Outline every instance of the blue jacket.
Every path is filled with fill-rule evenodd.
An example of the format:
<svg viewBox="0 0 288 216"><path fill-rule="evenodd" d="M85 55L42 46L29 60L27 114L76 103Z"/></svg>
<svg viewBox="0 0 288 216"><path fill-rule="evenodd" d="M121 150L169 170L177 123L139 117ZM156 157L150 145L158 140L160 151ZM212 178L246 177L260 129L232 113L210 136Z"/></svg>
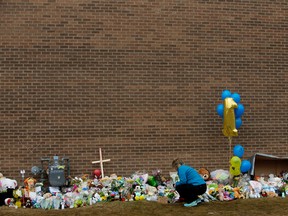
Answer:
<svg viewBox="0 0 288 216"><path fill-rule="evenodd" d="M198 185L207 184L197 171L193 168L189 166L185 165L181 165L178 169L178 174L180 181L176 182L176 186L183 184L187 184Z"/></svg>

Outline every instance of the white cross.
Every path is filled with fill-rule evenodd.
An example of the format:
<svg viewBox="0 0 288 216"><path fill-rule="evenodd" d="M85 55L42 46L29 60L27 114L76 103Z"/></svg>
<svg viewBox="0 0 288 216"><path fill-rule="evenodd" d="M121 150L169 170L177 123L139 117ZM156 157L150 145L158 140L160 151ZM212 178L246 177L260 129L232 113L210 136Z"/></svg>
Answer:
<svg viewBox="0 0 288 216"><path fill-rule="evenodd" d="M103 162L107 162L111 161L111 159L107 159L103 160L102 157L102 152L100 147L99 150L100 160L98 161L92 161L92 164L99 163L100 163L101 171L101 175L103 179L105 177L103 167Z"/></svg>

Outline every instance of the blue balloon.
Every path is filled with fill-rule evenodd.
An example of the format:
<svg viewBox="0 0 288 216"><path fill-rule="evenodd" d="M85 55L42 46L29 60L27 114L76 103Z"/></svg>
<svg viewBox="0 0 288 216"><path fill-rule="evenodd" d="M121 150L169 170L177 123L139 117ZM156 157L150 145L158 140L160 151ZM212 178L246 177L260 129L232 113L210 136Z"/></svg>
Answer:
<svg viewBox="0 0 288 216"><path fill-rule="evenodd" d="M222 104L218 104L216 110L218 115L223 118L224 109L224 105Z"/></svg>
<svg viewBox="0 0 288 216"><path fill-rule="evenodd" d="M236 129L238 129L242 126L242 122L241 118L238 118L234 121L236 121Z"/></svg>
<svg viewBox="0 0 288 216"><path fill-rule="evenodd" d="M221 97L223 101L224 100L228 97L231 97L231 92L229 90L226 90L222 91Z"/></svg>
<svg viewBox="0 0 288 216"><path fill-rule="evenodd" d="M251 162L247 160L242 160L240 168L241 172L244 173L248 172L251 168Z"/></svg>
<svg viewBox="0 0 288 216"><path fill-rule="evenodd" d="M243 105L242 104L238 104L238 107L234 109L235 117L236 119L241 117L243 114L245 110Z"/></svg>
<svg viewBox="0 0 288 216"><path fill-rule="evenodd" d="M231 96L232 99L233 97L233 99L238 105L240 102L241 98L239 94L235 92L235 94L234 92Z"/></svg>
<svg viewBox="0 0 288 216"><path fill-rule="evenodd" d="M239 158L243 158L242 157L244 154L244 148L242 146L238 144L238 145L235 146L233 150L233 152L234 156L238 156Z"/></svg>

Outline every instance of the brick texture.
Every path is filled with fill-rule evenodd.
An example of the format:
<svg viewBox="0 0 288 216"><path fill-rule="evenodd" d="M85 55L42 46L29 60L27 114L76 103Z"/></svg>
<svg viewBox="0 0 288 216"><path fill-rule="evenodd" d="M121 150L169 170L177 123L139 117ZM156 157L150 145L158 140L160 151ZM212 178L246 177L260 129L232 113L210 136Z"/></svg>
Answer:
<svg viewBox="0 0 288 216"><path fill-rule="evenodd" d="M70 157L72 176L90 173L99 165L92 165L91 161L99 159L98 148L102 147L104 159L110 158L111 162L105 163L104 168L107 175L114 173L127 176L138 170L150 171L159 168L167 175L173 158L180 157L188 164L196 168L205 167L211 170L229 168L229 140L222 135L222 121L216 112L216 107L221 101L221 90L228 89L241 95L241 102L245 107L242 126L239 131L239 136L233 139L233 146L240 143L245 149L245 160L257 152L283 156L288 155L288 115L286 110L288 105L288 65L287 14L288 4L286 0L129 0L125 1L105 0L97 1L89 0L1 0L0 6L0 140L2 148L0 171L7 177L20 178L19 169L25 169L27 174L33 165L40 165L40 157L51 157L55 154Z"/></svg>

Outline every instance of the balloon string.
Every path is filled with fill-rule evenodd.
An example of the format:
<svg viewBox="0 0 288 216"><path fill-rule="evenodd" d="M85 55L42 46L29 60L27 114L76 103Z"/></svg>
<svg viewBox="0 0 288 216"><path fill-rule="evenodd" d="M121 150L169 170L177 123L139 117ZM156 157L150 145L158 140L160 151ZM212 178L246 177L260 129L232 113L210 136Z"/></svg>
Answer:
<svg viewBox="0 0 288 216"><path fill-rule="evenodd" d="M229 162L231 158L232 148L232 137L228 137L229 143L229 156L228 160Z"/></svg>

